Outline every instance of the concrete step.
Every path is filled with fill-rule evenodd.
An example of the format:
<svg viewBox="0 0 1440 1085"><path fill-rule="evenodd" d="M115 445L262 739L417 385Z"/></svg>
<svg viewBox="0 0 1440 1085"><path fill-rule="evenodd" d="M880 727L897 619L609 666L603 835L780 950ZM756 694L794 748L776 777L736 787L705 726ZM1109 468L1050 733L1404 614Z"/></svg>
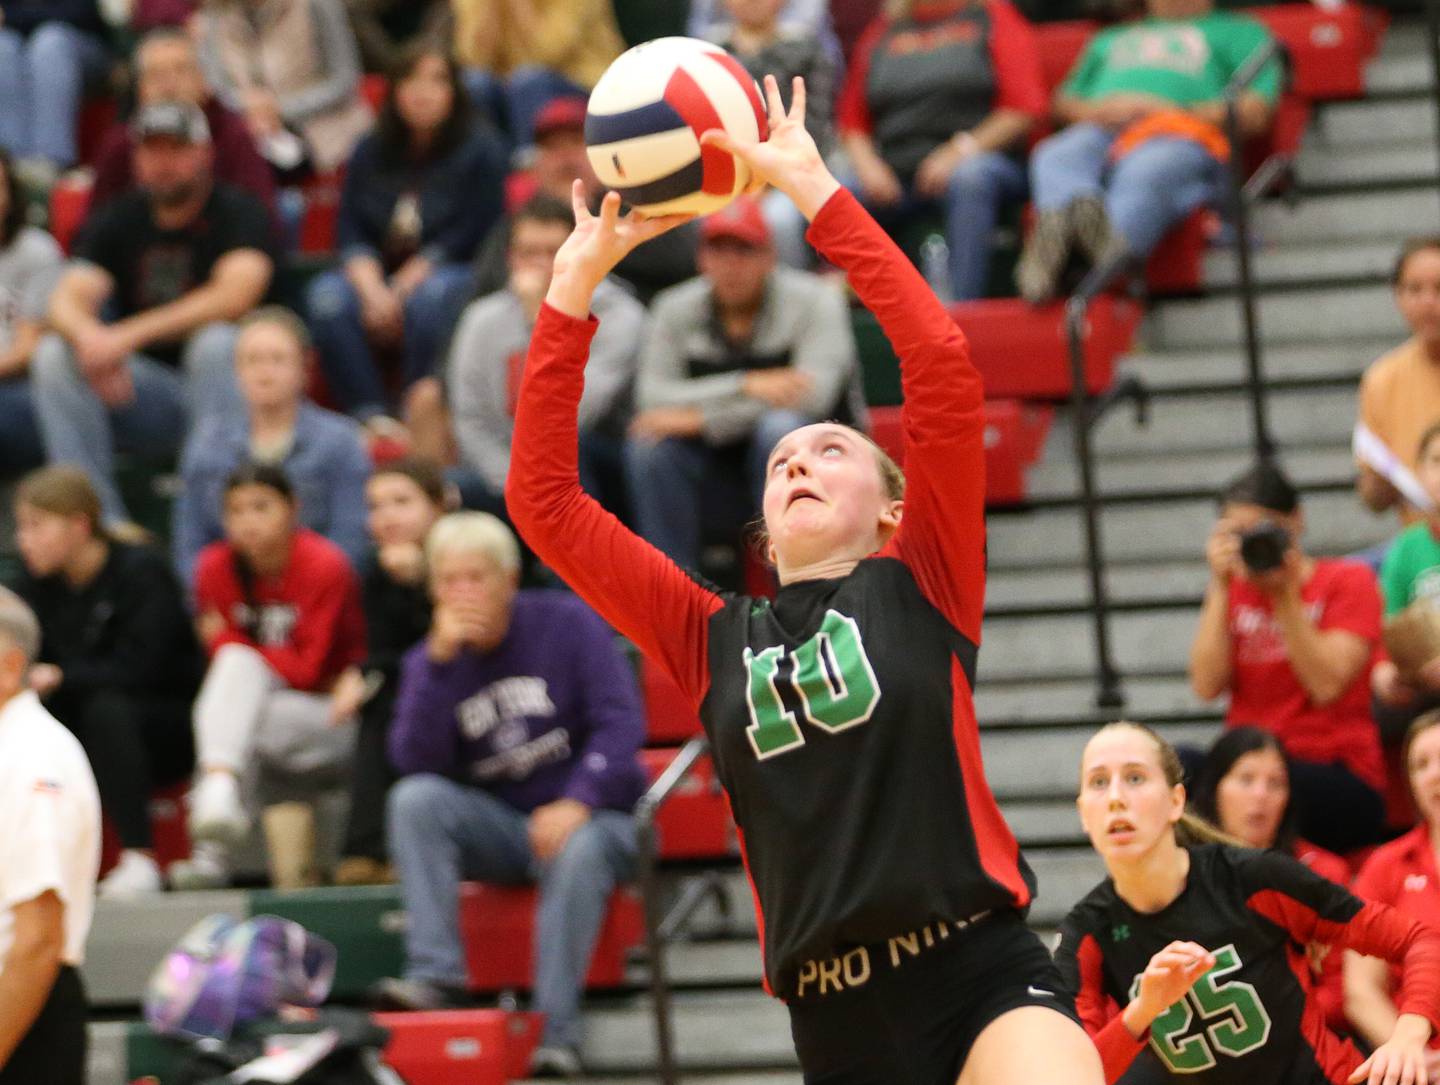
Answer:
<svg viewBox="0 0 1440 1085"><path fill-rule="evenodd" d="M1398 343L1407 335L1388 284L1369 286L1275 291L1262 294L1257 312L1260 332L1266 344L1323 342L1330 339L1389 338ZM1194 300L1167 301L1154 307L1146 320L1144 342L1151 347L1165 350L1236 347L1242 340L1242 319L1239 301L1231 295ZM1430 220L1440 222L1440 209Z"/></svg>
<svg viewBox="0 0 1440 1085"><path fill-rule="evenodd" d="M1078 613L1031 618L992 617L985 622L978 671L981 682L992 679L1009 682L1065 677L1082 678L1094 676L1096 663L1092 621L1088 615ZM1185 668L1197 614L1193 605L1185 604L1161 610L1113 613L1110 617L1110 637L1115 666L1123 672L1172 674Z"/></svg>
<svg viewBox="0 0 1440 1085"><path fill-rule="evenodd" d="M1296 171L1300 184L1307 189L1393 185L1413 185L1435 181L1440 169L1432 135L1430 139L1359 146L1331 144L1316 136L1309 139L1297 158Z"/></svg>
<svg viewBox="0 0 1440 1085"><path fill-rule="evenodd" d="M753 990L678 993L673 1001L673 1033L678 1059L682 1068L746 1069L772 1069L796 1066L787 1011L782 1003L763 994L757 985ZM643 1073L654 1067L656 1055L652 1010L648 996L640 996L586 1008L582 1060L588 1069L608 1074Z"/></svg>
<svg viewBox="0 0 1440 1085"><path fill-rule="evenodd" d="M675 944L666 954L667 975L675 986L686 987L760 985L762 972L762 959L758 943L752 938L734 938L714 941L686 941ZM643 961L637 961L627 971L627 979L640 989L649 983L649 968ZM1041 804L1029 804L1037 810Z"/></svg>
<svg viewBox="0 0 1440 1085"><path fill-rule="evenodd" d="M1388 337L1350 339L1328 339L1322 342L1263 344L1262 359L1263 373L1267 382L1326 381L1358 381L1366 366L1398 344L1398 340ZM1220 389L1242 386L1249 377L1244 350L1235 343L1220 347L1178 350L1138 350L1120 361L1122 372L1138 375L1153 392L1208 386Z"/></svg>
<svg viewBox="0 0 1440 1085"><path fill-rule="evenodd" d="M986 595L987 615L1022 608L1061 608L1083 606L1089 595L1088 573L1082 566L1060 568L993 572L988 577ZM1202 557L1198 555L1193 560L1126 565L1112 563L1105 582L1113 602L1135 603L1170 598L1199 600L1209 574Z"/></svg>
<svg viewBox="0 0 1440 1085"><path fill-rule="evenodd" d="M1386 240L1399 241L1440 222L1440 195L1432 186L1402 190L1306 196L1293 207L1283 201L1265 201L1257 210L1254 222L1256 233L1267 245L1309 244ZM1433 135L1424 137L1423 146L1433 146Z"/></svg>
<svg viewBox="0 0 1440 1085"><path fill-rule="evenodd" d="M1396 245L1389 240L1363 241L1341 246L1313 243L1289 245L1268 244L1262 239L1252 252L1252 279L1260 289L1272 289L1278 285L1317 284L1335 281L1347 283L1368 280L1388 283L1396 253ZM1219 247L1208 251L1204 263L1204 282L1209 289L1226 289L1238 287L1240 279L1234 247ZM1437 172L1432 154L1432 172Z"/></svg>
<svg viewBox="0 0 1440 1085"><path fill-rule="evenodd" d="M982 732L982 747L987 781L1002 805L1018 800L1053 803L1073 799L1077 792L1082 750L1098 728L1088 723L1070 727L1047 729L1041 733L1025 729ZM1166 739L1178 745L1208 747L1220 729L1216 723L1170 724L1165 729ZM1026 854L1045 854L1051 849L1030 848ZM1066 829L1069 819L1058 828Z"/></svg>
<svg viewBox="0 0 1440 1085"><path fill-rule="evenodd" d="M1312 123L1312 135L1325 146L1348 149L1409 142L1433 147L1436 132L1432 101L1425 93L1404 97L1389 96L1382 98L1326 103L1318 111Z"/></svg>
<svg viewBox="0 0 1440 1085"><path fill-rule="evenodd" d="M983 674L986 648L982 645L982 665L976 693L976 706L982 729L999 730L994 725L1000 723L1019 730L1029 726L1048 729L1056 721L1075 720L1108 721L1123 713L1114 710L1100 710L1095 703L1097 689L1093 674L1082 678L1003 681ZM1122 691L1125 697L1123 716L1149 721L1165 719L1219 720L1224 705L1203 703L1194 695L1184 674L1185 659L1179 659L1168 675L1122 676Z"/></svg>
<svg viewBox="0 0 1440 1085"><path fill-rule="evenodd" d="M1203 497L1188 497L1129 504L1110 504L1101 513L1101 529L1108 561L1122 563L1191 561L1200 553L1216 514L1214 500L1208 494ZM1080 516L1072 506L993 516L988 520L988 554L991 572L1082 567ZM1368 514L1351 491L1315 492L1306 495L1306 549L1315 554L1351 554L1394 534L1394 517ZM1225 479L1196 479L1208 492Z"/></svg>
<svg viewBox="0 0 1440 1085"><path fill-rule="evenodd" d="M1367 65L1366 76L1367 91L1373 95L1399 95L1423 92L1428 87L1431 77L1430 61L1422 43L1412 49L1405 45L1399 47L1402 51L1391 51L1390 39L1396 37L1393 28L1382 51Z"/></svg>

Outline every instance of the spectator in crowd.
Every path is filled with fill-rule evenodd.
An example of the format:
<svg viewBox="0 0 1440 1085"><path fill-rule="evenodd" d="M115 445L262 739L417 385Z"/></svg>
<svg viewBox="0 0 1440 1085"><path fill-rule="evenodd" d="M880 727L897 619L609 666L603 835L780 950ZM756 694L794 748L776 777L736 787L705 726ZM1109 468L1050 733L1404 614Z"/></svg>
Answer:
<svg viewBox="0 0 1440 1085"><path fill-rule="evenodd" d="M578 1074L579 996L612 889L633 876L638 846L631 811L644 786L636 756L645 728L634 675L608 627L579 600L563 592L518 591L519 551L513 535L496 517L473 512L449 515L435 527L426 545L435 616L428 637L405 656L390 744L391 761L403 777L391 792L387 815L390 849L399 870L407 914L405 979L381 983L382 998L407 1008L432 1008L452 1002L467 976L458 926L457 898L461 878L541 884L535 941L534 1008L545 1014L544 1034L531 1073L564 1076Z"/></svg>
<svg viewBox="0 0 1440 1085"><path fill-rule="evenodd" d="M828 13L846 65L852 62L856 48L864 33L882 11L885 0L828 0Z"/></svg>
<svg viewBox="0 0 1440 1085"><path fill-rule="evenodd" d="M24 196L10 156L0 149L0 476L18 473L44 462L44 451L33 409L28 378L31 360L43 332L50 295L63 267L63 257L54 239L42 229L26 225Z"/></svg>
<svg viewBox="0 0 1440 1085"><path fill-rule="evenodd" d="M130 520L112 475L114 447L165 455L178 451L189 423L207 414L236 409L238 397L233 374L234 323L262 299L271 281L270 225L264 206L252 195L211 180L212 147L203 114L193 105L166 103L144 107L135 120L137 190L116 198L88 218L75 245L74 257L51 297L49 319L56 334L43 339L35 352L31 387L48 460L82 465L98 490L107 523Z"/></svg>
<svg viewBox="0 0 1440 1085"><path fill-rule="evenodd" d="M550 281L555 255L574 227L571 207L543 193L532 198L514 217L510 235L510 278L506 288L472 303L464 312L452 344L447 379L454 429L461 455L467 506L502 514L505 477L508 471L514 408L532 329ZM592 310L601 324L587 362L585 391L580 405L581 473L589 492L598 497L610 496L604 482L620 459L624 430L646 316L644 307L619 285L606 281L597 292Z"/></svg>
<svg viewBox="0 0 1440 1085"><path fill-rule="evenodd" d="M826 418L863 422L855 348L843 295L811 273L777 266L769 229L755 202L744 198L702 220L699 277L662 293L654 302L651 324L640 355L635 414L626 448L627 476L640 533L681 565L697 568L705 523L701 509L715 509L720 495L743 483L736 505L742 523L754 517L764 482L765 461L776 442L793 429Z"/></svg>
<svg viewBox="0 0 1440 1085"><path fill-rule="evenodd" d="M79 972L93 912L94 884L100 857L100 806L94 779L78 742L43 708L27 683L27 670L37 655L41 635L34 615L19 597L0 587L0 821L6 828L0 839L0 1085L83 1085L87 1080L87 1004Z"/></svg>
<svg viewBox="0 0 1440 1085"><path fill-rule="evenodd" d="M1205 547L1211 574L1190 654L1189 673L1193 691L1206 702L1228 693L1227 725L1253 723L1277 735L1291 759L1290 785L1297 801L1300 831L1305 838L1333 851L1344 852L1378 840L1383 820L1384 771L1378 734L1369 709L1369 676L1381 633L1380 594L1372 571L1361 563L1340 559L1313 559L1301 547L1304 519L1298 492L1274 464L1261 463L1232 481L1222 493L1220 515Z"/></svg>
<svg viewBox="0 0 1440 1085"><path fill-rule="evenodd" d="M586 99L578 97L560 97L543 107L535 120L535 152L532 173L536 191L570 206L572 183L578 178L584 182L591 211L597 210L606 190L594 173L585 149L584 130ZM629 287L642 303L648 304L658 291L695 276L698 226L690 223L665 233L634 250L617 266L614 277ZM503 218L489 233L477 254L472 298L480 298L506 288L509 278L509 238L511 218Z"/></svg>
<svg viewBox="0 0 1440 1085"><path fill-rule="evenodd" d="M269 463L281 468L295 489L302 524L336 544L358 569L368 549L364 518L364 488L371 468L359 427L350 419L317 406L307 398L309 335L303 323L288 310L270 305L243 319L235 353L235 370L245 410L207 416L194 427L182 453L180 471L183 487L175 510L172 536L176 566L186 584L192 579L196 559L203 548L223 537L222 496L227 478L243 463Z"/></svg>
<svg viewBox="0 0 1440 1085"><path fill-rule="evenodd" d="M309 169L325 174L341 166L373 119L359 92L360 67L357 47L342 0L210 0L200 8L197 29L202 70L223 105L242 115L261 153L281 177L297 177Z"/></svg>
<svg viewBox="0 0 1440 1085"><path fill-rule="evenodd" d="M508 129L516 145L530 144L534 121L541 108L554 97L587 94L624 47L610 0L451 0L457 58L465 69L465 81L472 98Z"/></svg>
<svg viewBox="0 0 1440 1085"><path fill-rule="evenodd" d="M107 32L96 0L0 0L0 147L10 152L23 179L35 187L47 190L61 171L78 163L77 126L84 88L103 84L112 61L106 40Z"/></svg>
<svg viewBox="0 0 1440 1085"><path fill-rule="evenodd" d="M1404 244L1395 265L1392 280L1397 306L1412 334L1406 342L1369 365L1361 379L1358 427L1372 435L1389 455L1362 454L1358 463L1357 487L1363 502L1375 512L1396 508L1402 525L1411 525L1423 518L1421 511L1408 501L1388 476L1396 475L1393 464L1410 470L1417 460L1421 435L1440 418L1440 236L1412 238Z"/></svg>
<svg viewBox="0 0 1440 1085"><path fill-rule="evenodd" d="M759 84L768 73L776 77L787 110L794 78L803 77L806 89L806 126L823 157L831 151L834 142L833 129L836 66L833 54L827 50L814 29L779 21L784 0L725 0L724 7L731 19L712 30L712 38L740 61ZM813 262L804 236L808 223L791 200L773 188L762 197L761 205L773 235L779 259L790 267L806 268ZM692 11L692 23L698 14Z"/></svg>
<svg viewBox="0 0 1440 1085"><path fill-rule="evenodd" d="M124 897L161 891L164 883L153 853L149 806L152 789L185 778L193 764L189 714L204 666L179 583L162 555L150 547L126 544L108 537L100 523L99 499L83 471L59 464L39 469L22 480L16 495L17 544L27 570L16 587L39 617L42 645L30 672L30 687L45 700L46 706L78 737L94 768L105 812L114 824L122 850L117 864L100 884L100 897Z"/></svg>
<svg viewBox="0 0 1440 1085"><path fill-rule="evenodd" d="M1224 92L1229 81L1253 54L1272 39L1264 25L1250 16L1214 10L1213 0L1146 0L1147 17L1103 30L1091 40L1059 91L1054 111L1069 127L1040 143L1031 159L1030 178L1037 217L1017 268L1017 283L1024 298L1037 304L1053 299L1073 250L1092 266L1127 260L1140 265L1170 229L1197 208L1215 202L1221 194L1227 159L1242 148L1230 148L1221 129L1225 115ZM1267 131L1281 90L1282 67L1278 56L1265 67L1240 102L1241 132L1249 137Z"/></svg>
<svg viewBox="0 0 1440 1085"><path fill-rule="evenodd" d="M1316 873L1344 887L1350 883L1350 869L1343 859L1300 838L1296 805L1292 802L1289 759L1276 736L1260 728L1243 725L1228 729L1213 743L1189 791L1194 812L1249 848L1278 850L1299 860ZM1328 953L1318 958L1310 957L1317 995L1329 1025L1336 1029L1346 1029L1341 953Z"/></svg>
<svg viewBox="0 0 1440 1085"><path fill-rule="evenodd" d="M1033 29L1007 0L905 0L893 4L872 24L857 47L839 103L838 122L859 195L889 229L925 206L939 206L944 211L950 294L957 299L983 298L988 280L992 232L1001 207L1021 203L1027 191L1023 154L1026 136L1049 110Z"/></svg>
<svg viewBox="0 0 1440 1085"><path fill-rule="evenodd" d="M408 53L395 73L376 131L360 143L347 169L338 222L338 239L344 266L314 280L307 301L327 382L343 409L367 423L376 435L399 432L390 416L376 351L395 350L403 354L402 385L407 389L432 374L470 288L470 264L484 235L503 213L504 154L492 132L472 118L452 60L435 45L422 45Z"/></svg>
<svg viewBox="0 0 1440 1085"><path fill-rule="evenodd" d="M445 480L438 467L426 461L410 458L377 466L366 486L369 528L375 547L363 573L361 587L367 633L367 655L363 665L347 670L336 685L331 710L333 720L358 715L359 729L351 781L351 797L347 829L335 878L337 884L367 884L394 881L384 841L384 814L387 796L394 779L386 747L395 706L402 656L428 634L432 616L424 551L425 539L448 505Z"/></svg>
<svg viewBox="0 0 1440 1085"><path fill-rule="evenodd" d="M780 24L789 32L818 40L833 69L840 66L843 60L832 18L831 5L827 0L780 0L776 9ZM736 27L745 17L730 0L690 0L686 33L691 37L722 41L730 37ZM780 77L778 70L769 69L756 76L758 82L766 74L776 74L784 91L788 88L788 80ZM870 0L873 15L879 0ZM814 101L811 97L807 102L813 105ZM822 143L822 154L827 149Z"/></svg>
<svg viewBox="0 0 1440 1085"><path fill-rule="evenodd" d="M196 565L195 594L199 634L211 660L192 713L199 777L190 798L189 829L195 848L191 859L171 866L171 882L179 889L223 885L229 877L227 846L246 838L251 795L261 808L273 882L278 887L291 888L316 882L313 800L345 784L355 740L355 720L332 718L330 692L342 673L365 657L364 621L357 579L342 551L299 523L295 495L283 471L271 465L246 464L229 476L224 493L225 540L205 548Z"/></svg>
<svg viewBox="0 0 1440 1085"><path fill-rule="evenodd" d="M260 199L273 214L276 208L274 174L259 153L243 119L220 103L204 80L193 39L181 29L168 27L150 31L137 46L133 61L135 72L134 90L137 109L163 102L183 102L202 108L209 128L214 158L214 180L240 188ZM92 210L134 187L133 160L136 142L133 127L119 120L106 134L98 153L90 206Z"/></svg>
<svg viewBox="0 0 1440 1085"><path fill-rule="evenodd" d="M422 41L448 41L451 36L449 5L443 0L346 0L346 5L365 71L388 75L402 60L405 53Z"/></svg>
<svg viewBox="0 0 1440 1085"><path fill-rule="evenodd" d="M1413 918L1433 926L1440 925L1440 879L1435 858L1440 847L1440 711L1423 714L1412 723L1404 742L1403 763L1414 804L1420 815L1419 823L1406 834L1379 847L1367 858L1355 880L1353 891L1363 899L1386 904ZM1387 1023L1392 1025L1397 1018L1396 1000L1406 978L1401 970L1383 961L1346 951L1343 968L1346 1015L1358 1040L1370 1045L1376 1043ZM1440 1048L1432 1044L1427 1050L1427 1071L1433 1079L1440 1070Z"/></svg>

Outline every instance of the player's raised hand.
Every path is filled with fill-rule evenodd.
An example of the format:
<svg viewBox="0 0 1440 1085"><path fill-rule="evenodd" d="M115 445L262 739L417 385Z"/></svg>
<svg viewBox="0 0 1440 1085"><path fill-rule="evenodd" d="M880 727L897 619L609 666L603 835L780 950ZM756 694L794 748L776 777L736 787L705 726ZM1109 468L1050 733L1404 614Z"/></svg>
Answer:
<svg viewBox="0 0 1440 1085"><path fill-rule="evenodd" d="M764 82L769 118L769 138L762 142L738 139L718 128L706 131L701 143L725 149L743 160L757 177L788 195L808 219L812 219L826 201L840 186L826 166L812 137L805 128L806 94L803 78L796 76L792 85L792 101L789 111L785 110L775 76L767 75Z"/></svg>
<svg viewBox="0 0 1440 1085"><path fill-rule="evenodd" d="M1407 1013L1400 1016L1388 1041L1377 1048L1348 1078L1349 1085L1427 1085L1426 1046L1432 1028L1426 1018L1418 1014Z"/></svg>
<svg viewBox="0 0 1440 1085"><path fill-rule="evenodd" d="M634 211L621 215L621 197L615 192L606 193L597 215L589 211L584 183L576 179L572 187L572 202L575 218L575 228L556 254L547 300L551 306L574 317L583 318L588 315L591 296L598 285L628 254L641 244L692 219L690 215L647 217Z"/></svg>
<svg viewBox="0 0 1440 1085"><path fill-rule="evenodd" d="M1132 1034L1140 1035L1155 1018L1186 995L1196 981L1215 964L1215 956L1198 943L1177 941L1169 944L1153 956L1139 979L1138 993L1125 1012L1126 1023Z"/></svg>

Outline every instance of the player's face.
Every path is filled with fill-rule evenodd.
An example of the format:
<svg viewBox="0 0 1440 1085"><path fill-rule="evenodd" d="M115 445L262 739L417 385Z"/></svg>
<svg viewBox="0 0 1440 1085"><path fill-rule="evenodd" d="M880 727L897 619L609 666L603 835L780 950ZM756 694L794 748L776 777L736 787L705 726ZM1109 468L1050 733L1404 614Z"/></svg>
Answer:
<svg viewBox="0 0 1440 1085"><path fill-rule="evenodd" d="M253 410L271 410L297 404L302 396L306 379L306 364L301 345L290 331L279 324L262 322L247 327L237 342L235 357L236 376L243 397Z"/></svg>
<svg viewBox="0 0 1440 1085"><path fill-rule="evenodd" d="M1154 741L1142 732L1126 727L1105 728L1089 742L1082 757L1081 787L1077 803L1081 821L1095 849L1108 862L1133 862L1149 854L1165 838L1173 839L1174 826L1184 810L1184 788L1167 782Z"/></svg>
<svg viewBox="0 0 1440 1085"><path fill-rule="evenodd" d="M513 603L518 586L518 572L506 570L487 554L479 551L450 550L436 554L431 572L432 594L437 605L471 610L477 612L488 643L498 643L507 632Z"/></svg>
<svg viewBox="0 0 1440 1085"><path fill-rule="evenodd" d="M369 532L379 546L423 543L431 528L443 511L431 501L413 479L401 474L378 474L367 481L366 492Z"/></svg>
<svg viewBox="0 0 1440 1085"><path fill-rule="evenodd" d="M42 577L53 575L66 566L92 534L87 519L82 516L69 516L41 509L23 502L16 505L17 530L16 535L17 546L28 572L33 576Z"/></svg>
<svg viewBox="0 0 1440 1085"><path fill-rule="evenodd" d="M286 547L294 530L295 508L278 491L266 485L248 484L232 488L224 497L223 523L226 539L242 556L252 561L265 562Z"/></svg>
<svg viewBox="0 0 1440 1085"><path fill-rule="evenodd" d="M861 435L842 425L823 423L798 428L780 441L770 455L762 509L777 566L798 567L831 557L864 557L878 549L899 523L902 503L887 498L873 448Z"/></svg>
<svg viewBox="0 0 1440 1085"><path fill-rule="evenodd" d="M1222 829L1253 847L1269 849L1274 843L1290 797L1289 779L1284 760L1276 750L1267 748L1250 751L1238 758L1216 788L1216 800L1218 819Z"/></svg>
<svg viewBox="0 0 1440 1085"><path fill-rule="evenodd" d="M1414 253L1406 261L1395 289L1397 305L1403 318L1414 334L1424 341L1440 340L1440 250L1428 248Z"/></svg>
<svg viewBox="0 0 1440 1085"><path fill-rule="evenodd" d="M1408 777L1416 805L1422 817L1433 828L1440 824L1440 726L1433 726L1419 733L1410 746L1407 762Z"/></svg>

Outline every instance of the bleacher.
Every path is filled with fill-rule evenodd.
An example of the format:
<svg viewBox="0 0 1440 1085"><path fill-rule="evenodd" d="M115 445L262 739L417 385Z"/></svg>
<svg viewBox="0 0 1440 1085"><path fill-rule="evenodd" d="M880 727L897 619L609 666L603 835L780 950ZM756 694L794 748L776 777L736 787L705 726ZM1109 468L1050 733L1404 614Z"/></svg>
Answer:
<svg viewBox="0 0 1440 1085"><path fill-rule="evenodd" d="M1425 41L1417 26L1353 6L1331 15L1304 3L1256 9L1287 45L1293 79L1273 146L1297 156L1287 197L1263 203L1252 224L1272 422L1287 469L1305 490L1310 552L1341 555L1386 535L1389 520L1369 517L1353 496L1349 437L1359 371L1404 334L1385 280L1399 239L1440 220ZM988 776L1041 882L1032 922L1049 930L1100 873L1073 813L1079 747L1108 713L1095 708L1094 653L1069 419L1063 405L1071 384L1059 306L1037 312L999 299L955 307L987 382L987 467L990 479L989 588L977 701ZM1098 393L1126 374L1140 377L1152 395L1148 427L1120 411L1107 415L1094 436L1110 588L1114 647L1128 699L1125 714L1154 724L1172 741L1206 742L1218 726L1218 708L1195 701L1183 667L1206 574L1202 552L1217 484L1252 457L1233 251L1216 246L1217 217L1202 213L1168 240L1147 269L1148 303L1127 296L1103 299L1089 318L1087 390ZM719 789L704 762L660 810L661 876L667 897L698 873L713 872L720 895L704 904L667 956L675 995L675 1043L687 1081L798 1084L785 1009L762 993L751 900ZM342 952L336 999L357 1002L373 979L398 973L404 917L396 889L175 893L143 904L99 904L85 977L93 1000L110 1019L93 1026L92 1082L107 1085L172 1071L175 1051L130 1021L153 963L193 921L212 912L283 914L334 940ZM638 900L629 890L618 895L591 981L584 1058L600 1082L652 1081L656 1050ZM456 1080L497 1085L513 1077L534 1030L527 1016L501 1013L387 1018L397 1029L392 1054L417 1084ZM486 1000L524 984L530 903L523 892L476 886L461 904L474 989ZM867 313L855 317L876 439L897 448L899 390L893 355ZM645 762L653 780L697 725L672 687L641 664L652 729ZM1094 26L1072 22L1042 27L1048 71L1056 83ZM628 4L632 38L672 31L673 4ZM315 193L307 250L324 260L324 195ZM160 797L168 847L183 850L174 795Z"/></svg>

